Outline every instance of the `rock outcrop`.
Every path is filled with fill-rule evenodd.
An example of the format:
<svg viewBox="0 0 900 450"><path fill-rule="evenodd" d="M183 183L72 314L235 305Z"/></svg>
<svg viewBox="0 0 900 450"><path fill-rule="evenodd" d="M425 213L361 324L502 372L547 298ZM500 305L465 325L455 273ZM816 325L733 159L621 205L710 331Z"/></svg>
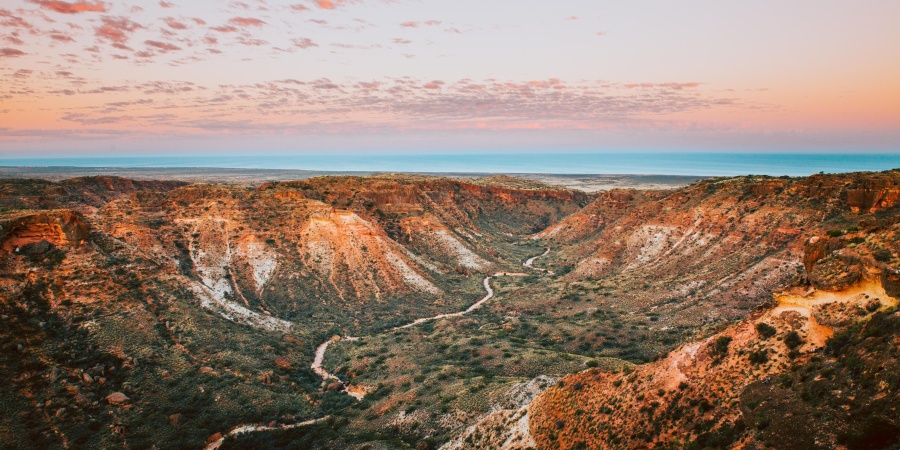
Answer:
<svg viewBox="0 0 900 450"><path fill-rule="evenodd" d="M73 211L61 210L32 213L16 214L0 220L0 248L7 252L14 252L20 247L41 242L46 242L56 246L78 247L89 237L91 229L82 215Z"/></svg>

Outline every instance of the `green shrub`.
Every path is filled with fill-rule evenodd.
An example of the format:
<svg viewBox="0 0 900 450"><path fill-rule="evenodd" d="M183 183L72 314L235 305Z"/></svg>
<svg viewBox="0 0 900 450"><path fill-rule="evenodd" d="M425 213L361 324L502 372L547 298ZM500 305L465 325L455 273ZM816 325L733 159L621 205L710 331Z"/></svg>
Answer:
<svg viewBox="0 0 900 450"><path fill-rule="evenodd" d="M872 253L876 261L886 263L891 261L892 257L892 253L887 250L879 250Z"/></svg>
<svg viewBox="0 0 900 450"><path fill-rule="evenodd" d="M765 323L760 323L756 325L756 330L761 337L765 340L775 335L777 331L774 327Z"/></svg>
<svg viewBox="0 0 900 450"><path fill-rule="evenodd" d="M786 335L784 339L784 343L791 349L795 349L804 343L804 341L799 335L796 331L792 331Z"/></svg>
<svg viewBox="0 0 900 450"><path fill-rule="evenodd" d="M723 357L728 354L728 349L731 342L733 338L726 336L721 336L716 339L713 347L711 350L712 356L719 358Z"/></svg>
<svg viewBox="0 0 900 450"><path fill-rule="evenodd" d="M769 361L768 352L764 349L754 351L750 352L749 357L749 361L753 364L763 364Z"/></svg>

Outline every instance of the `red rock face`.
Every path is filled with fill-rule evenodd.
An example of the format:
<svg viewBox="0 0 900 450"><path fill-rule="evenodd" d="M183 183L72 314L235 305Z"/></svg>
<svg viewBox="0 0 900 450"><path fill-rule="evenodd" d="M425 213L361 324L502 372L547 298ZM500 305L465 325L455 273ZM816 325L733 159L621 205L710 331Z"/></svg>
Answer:
<svg viewBox="0 0 900 450"><path fill-rule="evenodd" d="M853 212L858 212L863 211L872 213L892 207L895 205L900 197L900 189L886 189L853 189L847 191L847 203Z"/></svg>
<svg viewBox="0 0 900 450"><path fill-rule="evenodd" d="M7 252L11 252L24 245L45 241L58 246L78 246L90 235L90 227L81 215L75 212L63 210L22 215L0 222L0 248Z"/></svg>
<svg viewBox="0 0 900 450"><path fill-rule="evenodd" d="M804 250L803 263L807 273L811 273L816 263L830 254L844 246L843 240L836 238L831 239L821 236L813 236L808 242Z"/></svg>

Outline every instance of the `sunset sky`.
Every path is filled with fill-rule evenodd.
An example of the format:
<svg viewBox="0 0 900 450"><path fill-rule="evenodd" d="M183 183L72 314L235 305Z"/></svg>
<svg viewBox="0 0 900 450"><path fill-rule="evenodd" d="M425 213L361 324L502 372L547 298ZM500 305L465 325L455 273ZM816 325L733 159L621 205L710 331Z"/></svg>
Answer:
<svg viewBox="0 0 900 450"><path fill-rule="evenodd" d="M224 152L233 154L347 151L479 151L521 149L622 151L639 150L810 151L900 152L900 1L767 0L745 1L553 1L397 0L93 1L3 0L0 13L0 156L144 155Z"/></svg>

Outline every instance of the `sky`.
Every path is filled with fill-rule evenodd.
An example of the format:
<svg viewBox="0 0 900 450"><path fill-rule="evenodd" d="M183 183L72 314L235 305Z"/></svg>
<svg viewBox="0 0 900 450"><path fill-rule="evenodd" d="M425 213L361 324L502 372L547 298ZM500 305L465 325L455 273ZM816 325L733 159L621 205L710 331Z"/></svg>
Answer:
<svg viewBox="0 0 900 450"><path fill-rule="evenodd" d="M274 154L304 152L475 152L525 150L580 151L669 151L900 152L900 2L893 0L842 1L834 0L677 1L537 0L301 0L187 1L3 0L0 8L0 157L44 156L226 154Z"/></svg>

